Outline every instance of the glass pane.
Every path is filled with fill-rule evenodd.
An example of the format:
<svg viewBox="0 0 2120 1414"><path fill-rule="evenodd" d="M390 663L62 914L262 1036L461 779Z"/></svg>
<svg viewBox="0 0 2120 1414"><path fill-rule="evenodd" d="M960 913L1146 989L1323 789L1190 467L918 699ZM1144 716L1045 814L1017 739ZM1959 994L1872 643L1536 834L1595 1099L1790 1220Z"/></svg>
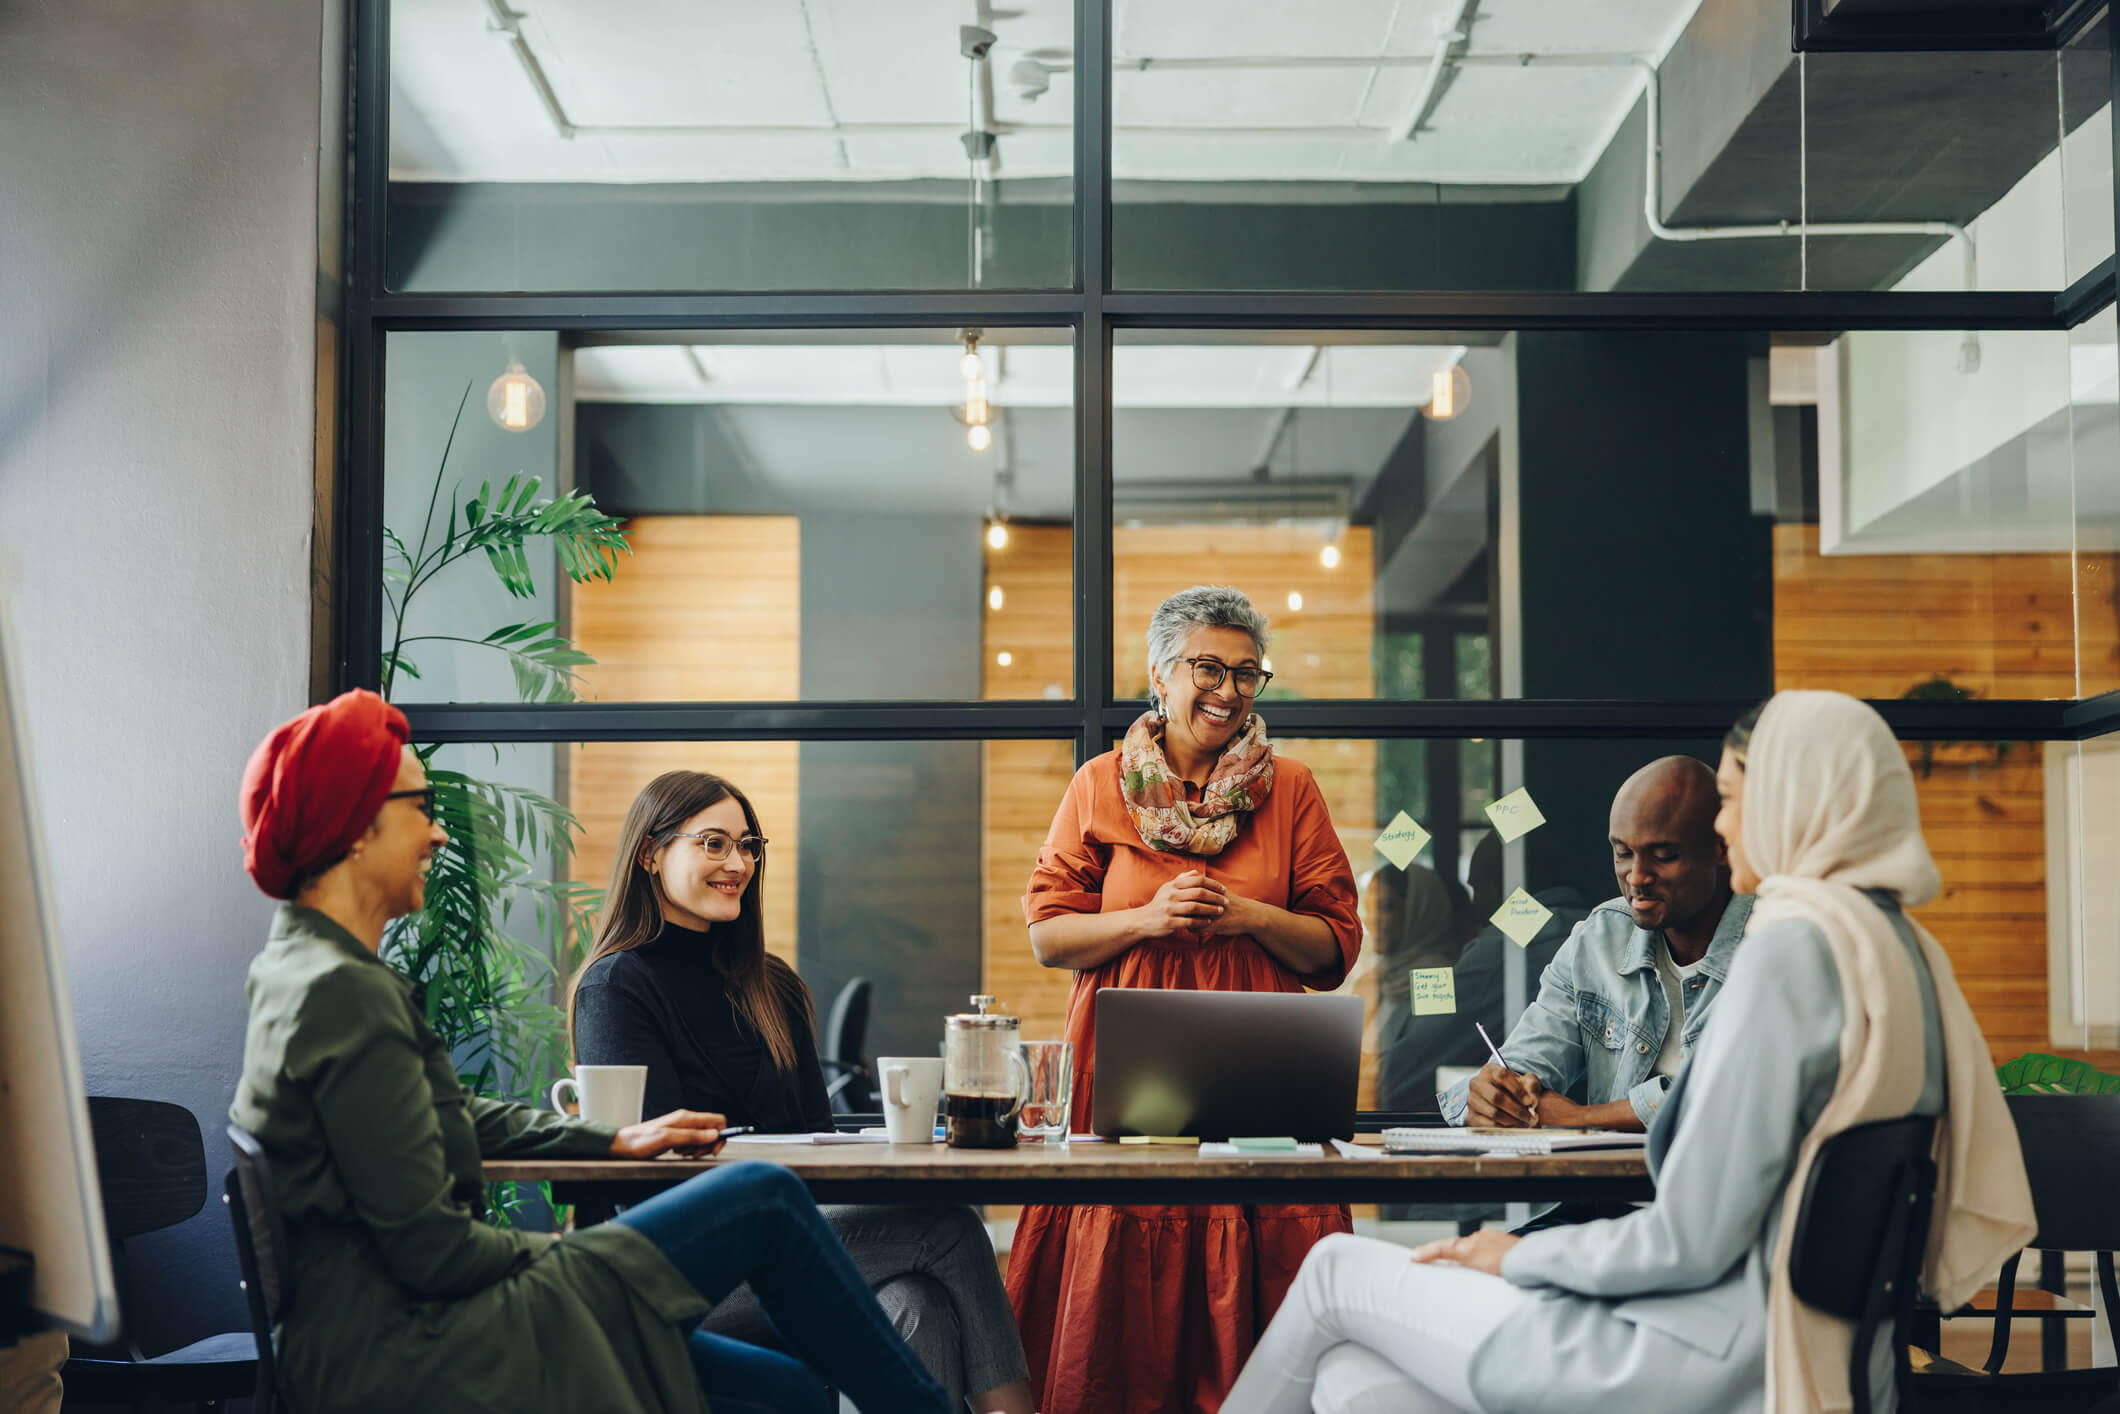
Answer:
<svg viewBox="0 0 2120 1414"><path fill-rule="evenodd" d="M1870 697L2074 698L2077 638L2108 655L2120 633L2112 598L2089 592L2110 564L2082 556L2083 593L2071 565L2090 468L2087 399L2096 396L2087 371L2111 344L2055 331L1810 334L1579 332L1352 334L1124 334L1114 351L1113 674L1121 700L1145 695L1147 619L1164 596L1194 583L1234 584L1272 621L1273 697L1753 698L1785 686L1832 687Z"/></svg>
<svg viewBox="0 0 2120 1414"><path fill-rule="evenodd" d="M389 685L398 701L633 700L754 701L1072 697L1073 354L1066 331L945 330L776 335L715 332L563 344L556 334L391 334L387 351L385 519L390 531L384 649L397 642L403 666ZM464 527L479 486L537 477L536 499L570 487L617 520L608 577L571 582L551 536L532 523L510 585ZM514 358L537 383L551 411L525 430L509 430L505 394L489 413L488 388Z"/></svg>
<svg viewBox="0 0 2120 1414"><path fill-rule="evenodd" d="M2065 134L2061 155L2067 279L2073 283L2114 252L2114 186L2113 182L2111 24L2101 18L2060 53Z"/></svg>
<svg viewBox="0 0 2120 1414"><path fill-rule="evenodd" d="M603 915L613 856L627 810L643 787L667 770L702 771L729 779L749 798L767 840L762 916L767 950L793 963L813 993L821 1025L835 997L855 978L867 978L874 990L863 1054L932 1054L942 1042L942 1018L979 991L999 995L1033 1039L1061 1035L1068 973L1047 974L1029 954L1020 900L1054 807L1074 770L1072 745L1063 741L927 742L630 742L442 746L433 766L469 776L481 791L529 792L570 811L580 824L571 846L530 849L507 892L477 895L528 960L540 998L571 976ZM562 909L539 897L557 879L587 891Z"/></svg>
<svg viewBox="0 0 2120 1414"><path fill-rule="evenodd" d="M2047 855L2053 875L2050 891L2055 902L2053 979L2050 991L2054 1041L2064 1054L2075 1050L2105 1072L2120 1074L2120 949L2113 944L2120 932L2120 806L2120 734L2073 744L2048 744L2048 790L2068 807L2055 812L2057 826L2066 823L2072 837L2050 843Z"/></svg>
<svg viewBox="0 0 2120 1414"><path fill-rule="evenodd" d="M530 291L1053 288L1073 282L1072 3L1034 0L987 18L983 45L966 39L971 8L922 0L812 0L804 5L713 2L674 7L605 0L553 0L520 12L475 0L392 0L387 282L393 289Z"/></svg>
<svg viewBox="0 0 2120 1414"><path fill-rule="evenodd" d="M2015 289L2058 286L2057 69L2053 54L1793 54L1787 0L1486 0L1360 0L1328 7L1248 7L1235 11L1121 1L1114 9L1113 276L1121 288L1685 291L1895 288L1943 246L1984 245L1978 288ZM1944 253L1951 279L1963 279L1964 259ZM1804 220L1835 226L1804 238ZM1947 234L1973 224L1970 242Z"/></svg>
<svg viewBox="0 0 2120 1414"><path fill-rule="evenodd" d="M1612 797L1633 771L1668 753L1718 761L1719 741L1449 740L1276 739L1280 753L1306 763L1316 775L1363 890L1364 951L1344 989L1365 997L1374 1009L1363 1070L1364 1107L1433 1110L1437 1066L1476 1067L1488 1058L1472 1023L1481 1020L1498 1038L1538 990L1541 971L1576 922L1623 893L1610 840ZM1976 741L1907 744L1927 841L1945 885L1940 896L1914 913L1945 948L1998 1064L2027 1051L2082 1048L2058 1010L2069 994L2060 975L2049 988L2048 938L2069 916L2069 881L2048 873L2079 801L2064 794L2061 766L2076 750L2068 744ZM1505 846L1484 808L1519 788L1529 793L1545 822ZM1402 870L1377 849L1378 836L1403 811L1431 838ZM1508 937L1494 917L1519 887L1553 916L1529 920L1527 945ZM2107 1015L2120 994L2110 943L2094 945L2097 996ZM2086 777L2085 807L2111 815L2112 792ZM2082 871L2079 886L2103 898L2112 869ZM1414 973L1442 970L1449 978L1423 978L1425 1015L1414 1012ZM2113 1048L2108 1014L2098 1046Z"/></svg>
<svg viewBox="0 0 2120 1414"><path fill-rule="evenodd" d="M2120 351L2114 309L2109 307L2069 333L2072 435L2076 529L2075 581L2080 663L2079 696L2090 697L2120 688L2120 476L2120 457L2116 457L2116 438L2120 438Z"/></svg>

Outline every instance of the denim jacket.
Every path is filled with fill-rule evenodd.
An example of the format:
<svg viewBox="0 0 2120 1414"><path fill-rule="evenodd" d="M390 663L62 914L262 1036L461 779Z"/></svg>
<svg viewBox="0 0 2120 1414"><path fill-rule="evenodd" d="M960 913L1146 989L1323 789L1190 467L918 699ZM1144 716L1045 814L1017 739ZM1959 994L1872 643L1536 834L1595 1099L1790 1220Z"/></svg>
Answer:
<svg viewBox="0 0 2120 1414"><path fill-rule="evenodd" d="M1589 1105L1628 1099L1646 1129L1655 1117L1669 1089L1669 1079L1653 1073L1670 1023L1668 1003L1654 954L1664 944L1660 933L1637 928L1624 898L1599 904L1573 931L1543 973L1537 997L1501 1045L1502 1056L1512 1070L1537 1076L1543 1087ZM1732 896L1698 970L1684 982L1683 1053L1690 1055L1728 972L1754 902L1750 895ZM1436 1097L1446 1122L1467 1123L1469 1077Z"/></svg>

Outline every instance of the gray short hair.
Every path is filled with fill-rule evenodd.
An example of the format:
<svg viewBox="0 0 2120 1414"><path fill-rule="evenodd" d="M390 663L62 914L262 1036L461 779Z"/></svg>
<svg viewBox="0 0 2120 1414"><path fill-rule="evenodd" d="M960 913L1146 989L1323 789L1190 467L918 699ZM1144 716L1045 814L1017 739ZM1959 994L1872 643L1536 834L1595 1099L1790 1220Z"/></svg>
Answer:
<svg viewBox="0 0 2120 1414"><path fill-rule="evenodd" d="M1151 672L1149 692L1153 708L1160 714L1164 706L1154 687L1154 674L1160 672L1167 679L1191 633L1202 628L1231 628L1248 634L1262 660L1268 650L1268 620L1240 590L1225 586L1195 586L1169 596L1152 614L1146 635L1147 659Z"/></svg>

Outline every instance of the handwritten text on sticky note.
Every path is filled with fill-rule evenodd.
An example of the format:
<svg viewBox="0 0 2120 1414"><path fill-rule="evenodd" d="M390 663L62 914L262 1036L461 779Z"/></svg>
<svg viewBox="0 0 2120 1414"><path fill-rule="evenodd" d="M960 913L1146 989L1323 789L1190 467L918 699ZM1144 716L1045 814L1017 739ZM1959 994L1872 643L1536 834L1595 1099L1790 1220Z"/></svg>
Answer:
<svg viewBox="0 0 2120 1414"><path fill-rule="evenodd" d="M1397 867L1404 870L1429 842L1430 834L1404 812L1400 810L1375 840L1375 848Z"/></svg>
<svg viewBox="0 0 2120 1414"><path fill-rule="evenodd" d="M1485 812L1504 842L1512 842L1544 823L1545 818L1526 790L1521 788L1487 806Z"/></svg>
<svg viewBox="0 0 2120 1414"><path fill-rule="evenodd" d="M1415 969L1410 972L1413 1011L1416 1016L1454 1013L1456 1009L1454 986L1454 971L1450 968Z"/></svg>
<svg viewBox="0 0 2120 1414"><path fill-rule="evenodd" d="M1525 947L1551 917L1551 911L1519 887L1510 894L1490 919L1493 924L1520 947Z"/></svg>

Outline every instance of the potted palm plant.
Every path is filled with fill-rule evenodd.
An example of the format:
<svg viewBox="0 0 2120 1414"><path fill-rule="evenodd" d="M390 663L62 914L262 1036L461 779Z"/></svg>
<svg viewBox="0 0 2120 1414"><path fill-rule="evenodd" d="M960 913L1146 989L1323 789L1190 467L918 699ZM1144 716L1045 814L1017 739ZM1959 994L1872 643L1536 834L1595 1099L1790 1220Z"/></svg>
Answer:
<svg viewBox="0 0 2120 1414"><path fill-rule="evenodd" d="M564 877L581 825L564 805L541 792L435 765L439 745L417 747L435 791L436 816L451 839L434 857L422 912L394 922L383 942L381 956L421 989L429 1023L450 1046L463 1084L475 1094L536 1101L568 1066L565 1019L555 1001L557 983L588 950L603 891ZM498 624L481 637L407 632L408 612L419 593L458 562L482 559L511 597L529 600L537 590L528 550L535 541L549 544L559 567L574 583L612 579L620 553L631 553L618 519L601 513L586 492L541 498L538 478L512 475L498 489L485 482L465 500L453 484L439 525L448 461L471 389L467 383L432 483L425 517L416 529L385 528L386 648L379 677L384 698L419 673L416 656L424 643L467 645L504 656L522 701L573 701L590 657L574 649L554 620ZM520 1214L525 1196L507 1184L491 1195L490 1211L503 1223Z"/></svg>

